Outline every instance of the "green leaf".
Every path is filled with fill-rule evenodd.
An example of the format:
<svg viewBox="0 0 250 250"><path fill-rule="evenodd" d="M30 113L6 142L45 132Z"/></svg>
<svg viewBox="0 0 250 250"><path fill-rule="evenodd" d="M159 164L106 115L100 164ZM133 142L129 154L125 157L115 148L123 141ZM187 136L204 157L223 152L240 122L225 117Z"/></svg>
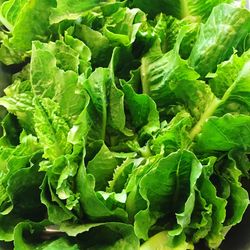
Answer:
<svg viewBox="0 0 250 250"><path fill-rule="evenodd" d="M113 178L109 183L108 191L113 191L117 193L120 193L125 187L125 185L129 178L129 176L136 165L135 161L132 159L127 158L120 166L119 166L115 169L113 174Z"/></svg>
<svg viewBox="0 0 250 250"><path fill-rule="evenodd" d="M79 69L79 73L83 73L87 78L91 72L91 66L90 62L91 58L91 52L90 50L81 40L77 39L66 33L65 36L65 43L68 45L77 52L77 58L79 55L79 62L78 69L74 70L77 72Z"/></svg>
<svg viewBox="0 0 250 250"><path fill-rule="evenodd" d="M249 115L250 111L250 97L249 99L250 88L247 83L249 78L248 71L250 67L250 59L247 52L240 57L234 56L233 55L232 59L225 63L219 70L217 77L214 78L211 83L216 92L222 99L222 104L218 108L218 110L216 110L216 114L221 114L222 112L226 112L234 114L240 113L241 114L245 114ZM229 70L232 74L232 79L228 78L226 79L221 77L222 71L223 71L225 75L225 70Z"/></svg>
<svg viewBox="0 0 250 250"><path fill-rule="evenodd" d="M19 138L21 131L21 129L15 116L14 116L9 113L3 118L2 123L2 135L0 139L0 145L2 146L9 147L15 145L15 146L19 144Z"/></svg>
<svg viewBox="0 0 250 250"><path fill-rule="evenodd" d="M70 130L68 134L68 139L67 137L68 142L74 145L78 144L81 146L83 145L88 138L88 136L90 136L95 133L93 126L94 121L92 119L90 115L92 113L89 111L91 107L89 106L90 100L89 94L85 93L85 106L80 114L74 123Z"/></svg>
<svg viewBox="0 0 250 250"><path fill-rule="evenodd" d="M151 144L151 148L153 152L158 154L162 152L162 149L166 155L172 152L176 151L180 148L185 149L183 148L187 148L190 143L189 135L187 131L187 130L191 125L192 123L190 115L186 112L179 112L170 122L170 123L160 129L156 135L155 138L152 139Z"/></svg>
<svg viewBox="0 0 250 250"><path fill-rule="evenodd" d="M201 132L203 126L211 116L222 116L227 113L229 118L230 117L229 113L235 115L235 121L242 114L246 115L246 120L250 111L249 102L250 104L249 95L249 91L248 80L249 76L247 72L248 72L250 65L247 54L244 54L241 58L233 57L236 60L229 61L224 64L226 68L235 68L232 73L233 78L229 78L226 80L221 77L221 70L223 66L218 69L218 77L213 78L212 87L216 95L221 96L218 99L214 94L210 93L210 100L207 104L207 107L201 115L199 121L195 125L190 132L190 136L192 139ZM244 130L240 132L245 133ZM233 117L230 119L233 120Z"/></svg>
<svg viewBox="0 0 250 250"><path fill-rule="evenodd" d="M155 25L153 28L153 33L155 33L160 40L161 44L161 49L163 53L165 53L173 49L179 32L180 31L181 21L177 19L172 16L168 16L162 13L155 17Z"/></svg>
<svg viewBox="0 0 250 250"><path fill-rule="evenodd" d="M193 116L199 118L200 114L206 107L208 105L211 94L209 87L203 82L198 80L199 75L195 70L188 66L187 61L182 59L179 54L179 47L181 42L187 31L185 27L180 32L174 49L164 54L162 53L158 43L156 43L146 55L142 58L141 75L143 92L151 96L156 103L158 107L164 107L181 103Z"/></svg>
<svg viewBox="0 0 250 250"><path fill-rule="evenodd" d="M146 17L144 13L138 9L120 8L120 9L107 19L106 24L104 27L104 31L103 32L106 37L113 43L118 45L120 44L126 46L128 46L134 42L136 38L136 35L142 23L146 21Z"/></svg>
<svg viewBox="0 0 250 250"><path fill-rule="evenodd" d="M145 243L144 242L140 248L140 250L153 250L158 248L166 250L181 250L183 249L190 250L194 249L194 246L190 243L186 242L185 237L183 237L183 235L180 237L171 237L168 233L168 231L162 231L158 233L149 238Z"/></svg>
<svg viewBox="0 0 250 250"><path fill-rule="evenodd" d="M187 235L189 235L192 237L192 241L193 243L197 243L202 239L206 237L211 230L212 224L212 208L213 208L212 204L207 203L207 202L202 196L200 191L196 191L196 196L194 210L192 214L191 221L188 227L187 231Z"/></svg>
<svg viewBox="0 0 250 250"><path fill-rule="evenodd" d="M246 150L249 150L250 146L249 134L250 126L249 128L250 121L250 117L243 115L237 115L233 116L233 115L228 114L222 117L211 117L204 125L200 134L197 139L196 149L201 152L220 151L228 151L232 149L239 148Z"/></svg>
<svg viewBox="0 0 250 250"><path fill-rule="evenodd" d="M0 96L2 96L5 88L10 84L11 80L11 76L10 72L6 71L6 69L2 63L0 63L0 79L1 85L0 92Z"/></svg>
<svg viewBox="0 0 250 250"><path fill-rule="evenodd" d="M41 246L37 247L37 250L49 250L51 249L56 250L65 249L74 250L78 250L80 249L77 244L72 243L69 239L65 238L60 238L46 244L42 244Z"/></svg>
<svg viewBox="0 0 250 250"><path fill-rule="evenodd" d="M163 12L169 15L172 15L180 19L184 18L188 16L200 16L205 19L207 18L214 7L219 4L225 2L233 2L230 0L206 0L202 2L195 0L196 1L188 0L180 0L172 2L172 1L165 0L161 1L159 0L155 1L153 5L152 5L150 1L146 0L146 1L133 0L133 5L131 6L138 7L151 15L149 16L154 16L159 13Z"/></svg>
<svg viewBox="0 0 250 250"><path fill-rule="evenodd" d="M15 213L19 215L20 217L29 219L38 220L43 219L42 215L45 211L45 207L41 205L40 198L40 190L39 188L42 183L44 177L43 173L38 172L38 168L35 164L34 166L27 168L23 168L17 171L10 176L8 180L8 185L6 190L11 200Z"/></svg>
<svg viewBox="0 0 250 250"><path fill-rule="evenodd" d="M209 84L213 92L218 98L222 98L225 93L229 87L233 84L244 66L250 60L250 56L249 51L243 54L239 57L237 54L233 54L228 61L222 62L222 63L218 65L216 72L213 74L208 74L208 77L210 77ZM230 72L229 76L228 74L227 76L226 72Z"/></svg>
<svg viewBox="0 0 250 250"><path fill-rule="evenodd" d="M14 235L15 243L15 248L17 249L32 250L30 249L45 250L50 250L48 249L58 250L64 248L71 250L79 250L79 248L76 244L72 244L66 237L53 240L48 240L42 243L39 242L40 240L43 236L45 228L51 224L47 221L43 221L38 223L32 222L22 222L17 225L15 229ZM23 238L23 235L27 235L26 239Z"/></svg>
<svg viewBox="0 0 250 250"><path fill-rule="evenodd" d="M230 228L235 225L241 222L243 217L244 212L245 212L249 205L249 196L247 190L243 189L239 183L237 184L232 183L230 187L231 194L229 200L228 198L227 213L227 218L225 222L226 226L230 226Z"/></svg>
<svg viewBox="0 0 250 250"><path fill-rule="evenodd" d="M233 52L233 50L238 44L242 39L244 39L249 32L250 28L250 14L248 10L240 8L235 7L231 5L226 4L222 4L214 8L206 23L202 26L199 35L189 58L189 64L204 78L208 72L215 72L217 64L218 64L227 59L228 59Z"/></svg>
<svg viewBox="0 0 250 250"><path fill-rule="evenodd" d="M155 103L150 97L145 94L137 94L130 85L127 84L123 86L123 90L125 94L125 106L127 106L130 114L131 116L132 124L135 128L136 129L140 131L141 136L150 135L158 130L160 125L159 122L159 114Z"/></svg>
<svg viewBox="0 0 250 250"><path fill-rule="evenodd" d="M53 183L53 180L49 179L50 178L46 175L41 186L42 191L41 192L41 203L45 205L47 209L48 217L48 218L50 222L55 224L59 224L66 221L72 220L76 220L76 216L70 210L65 207L65 205L58 197L55 193L53 188L51 186L51 182Z"/></svg>
<svg viewBox="0 0 250 250"><path fill-rule="evenodd" d="M133 132L127 128L126 127L126 119L124 103L124 94L122 90L118 89L114 83L114 81L112 81L110 88L109 98L108 113L108 123L112 128L121 132L125 135L128 136L132 136Z"/></svg>
<svg viewBox="0 0 250 250"><path fill-rule="evenodd" d="M109 127L110 125L113 129L121 131L124 135L128 136L132 136L133 135L132 131L127 129L126 126L126 119L124 103L124 92L118 88L119 86L116 82L116 74L119 69L120 63L122 58L123 58L130 55L126 52L128 51L120 49L122 48L116 47L113 51L112 57L109 66L111 72L112 82L110 86L109 96L108 115Z"/></svg>
<svg viewBox="0 0 250 250"><path fill-rule="evenodd" d="M102 145L100 149L93 159L92 160L88 162L86 169L87 173L92 174L95 178L95 190L105 190L105 188L108 184L108 181L112 178L114 169L117 167L118 163L117 158L116 160L115 156L108 148L103 142Z"/></svg>
<svg viewBox="0 0 250 250"><path fill-rule="evenodd" d="M198 186L201 191L202 195L207 202L208 204L212 204L212 225L211 229L208 234L205 238L207 240L209 247L214 248L218 247L221 243L224 238L225 234L225 232L223 232L223 224L225 220L226 214L226 200L225 200L221 198L216 195L216 189L209 179L205 178L200 180L201 181L199 182L203 184L198 184Z"/></svg>
<svg viewBox="0 0 250 250"><path fill-rule="evenodd" d="M224 187L228 186L228 192L222 192L224 193L228 193L226 197L227 199L227 207L226 205L227 212L227 216L225 222L225 228L230 228L238 223L242 220L243 215L249 204L249 196L247 190L244 189L240 181L244 174L244 171L242 174L241 169L240 162L238 161L239 157L235 155L236 151L230 151L225 159L222 158L216 167L217 173L220 177L224 179L223 187L216 188L220 190L227 189ZM227 181L227 185L224 184Z"/></svg>
<svg viewBox="0 0 250 250"><path fill-rule="evenodd" d="M47 0L43 1L35 1L29 2L25 1L9 0L4 3L1 7L0 14L0 19L3 24L10 30L11 35L9 39L2 45L0 49L3 53L0 53L3 57L5 54L5 49L9 47L12 51L13 49L18 54L24 55L23 54L31 49L31 45L33 40L47 40L49 33L48 26L49 28L49 17L51 8L55 6L55 1L51 1ZM33 25L29 25L32 20Z"/></svg>
<svg viewBox="0 0 250 250"><path fill-rule="evenodd" d="M95 180L93 175L89 174L86 173L86 170L84 166L80 166L80 167L78 171L76 182L77 180L77 190L80 194L80 202L84 212L92 221L95 221L105 219L118 218L124 220L126 220L127 214L124 210L124 209L117 207L111 207L111 209L108 208L104 198L96 193L94 189L95 187ZM95 209L92 208L94 207Z"/></svg>
<svg viewBox="0 0 250 250"><path fill-rule="evenodd" d="M71 122L75 120L75 116L80 114L84 106L84 98L80 91L78 91L78 77L79 55L77 51L72 49L67 45L60 41L54 43L43 44L39 42L34 42L32 50L31 71L31 79L32 89L35 95L39 95L50 98L60 105L60 113L65 116L65 118Z"/></svg>
<svg viewBox="0 0 250 250"><path fill-rule="evenodd" d="M139 241L136 237L134 233L133 227L131 225L117 222L106 222L104 223L78 224L63 224L60 229L65 232L70 236L74 236L78 235L80 239L79 245L81 246L81 249L114 250L121 248L122 249L135 250L139 249ZM98 236L102 235L102 237Z"/></svg>
<svg viewBox="0 0 250 250"><path fill-rule="evenodd" d="M231 150L229 154L230 158L235 162L235 164L240 171L242 175L248 178L249 178L250 170L250 161L247 156L247 152L236 150Z"/></svg>
<svg viewBox="0 0 250 250"><path fill-rule="evenodd" d="M179 235L185 227L187 227L190 222L191 215L194 207L195 195L195 186L197 180L201 174L202 169L201 165L194 155L194 154L188 151L179 151L173 153L157 162L149 171L144 173L144 175L139 182L137 189L143 199L147 202L147 206L146 210L137 211L135 218L135 232L139 238L147 239L147 234L150 227L153 224L164 215L170 218L175 218L171 227L175 230L170 233L173 235ZM136 206L136 203L141 202L139 197L135 196L134 201L130 201L132 206Z"/></svg>
<svg viewBox="0 0 250 250"><path fill-rule="evenodd" d="M18 171L22 172L25 168L30 166L32 158L36 153L40 153L41 149L37 142L37 138L30 136L32 135L27 136L23 135L20 139L21 144L14 148L9 147L1 148L0 149L1 175L0 178L0 190L1 194L0 203L0 210L1 214L8 214L13 208L13 189L16 188L21 189L21 185L24 185L20 181L19 185L14 184L12 187L10 180L13 176L13 181L18 175L19 177ZM21 178L26 177L21 174ZM15 178L15 173L17 175ZM39 183L39 178L37 180Z"/></svg>
<svg viewBox="0 0 250 250"><path fill-rule="evenodd" d="M77 25L75 29L75 31L74 35L88 46L91 51L92 55L92 63L95 67L106 66L107 66L110 61L112 54L112 47L108 39L100 32L95 30L88 26L84 25Z"/></svg>
<svg viewBox="0 0 250 250"><path fill-rule="evenodd" d="M67 141L67 135L69 131L68 125L64 119L60 116L60 112L58 104L50 99L46 98L41 99L37 98L35 100L35 114L34 112L35 129L40 143L44 149L44 157L53 160L60 156L71 152L71 147L68 143L64 143Z"/></svg>
<svg viewBox="0 0 250 250"><path fill-rule="evenodd" d="M29 133L34 133L33 124L33 118L34 108L32 102L34 96L31 90L31 86L30 81L26 79L29 75L29 64L20 72L13 76L13 83L4 89L5 96L0 97L0 105L6 108L8 112L13 114L17 117L19 122L25 130Z"/></svg>
<svg viewBox="0 0 250 250"><path fill-rule="evenodd" d="M131 249L192 249L206 246L212 249L219 248L228 231L241 221L249 204L248 181L250 175L249 152L250 148L249 133L250 96L249 79L250 66L248 46L250 23L249 10L226 4L232 0L216 0L142 1L56 0L50 1L0 0L0 61L6 65L0 65L0 104L0 243L3 248L12 244L17 249L98 249L102 250ZM3 245L3 241L11 242Z"/></svg>
<svg viewBox="0 0 250 250"><path fill-rule="evenodd" d="M75 188L74 187L75 183L75 179L78 169L79 168L74 155L64 156L58 158L54 161L52 165L45 166L41 166L40 171L42 170L47 172L48 180L51 189L53 193L57 196L61 203L59 205L63 203L66 209L71 210L79 214L80 207L79 206L79 193L75 192Z"/></svg>
<svg viewBox="0 0 250 250"><path fill-rule="evenodd" d="M85 81L83 86L86 90L90 97L90 103L91 107L89 112L91 112L90 115L92 119L93 123L95 123L95 139L105 139L107 122L107 97L111 82L110 71L107 69L102 68L98 68L91 74L89 78Z"/></svg>
<svg viewBox="0 0 250 250"><path fill-rule="evenodd" d="M25 129L25 130L29 132L33 132L32 124L33 122L33 118L34 108L32 102L33 98L33 94L31 93L13 93L13 96L11 96L7 95L0 98L0 105L4 107L11 113L15 115L18 119L20 123Z"/></svg>
<svg viewBox="0 0 250 250"><path fill-rule="evenodd" d="M81 16L83 12L91 9L99 5L102 1L98 0L88 0L83 2L79 0L76 1L72 0L57 0L57 7L52 10L50 18L50 22L51 24L58 23L66 19L72 19L74 20Z"/></svg>

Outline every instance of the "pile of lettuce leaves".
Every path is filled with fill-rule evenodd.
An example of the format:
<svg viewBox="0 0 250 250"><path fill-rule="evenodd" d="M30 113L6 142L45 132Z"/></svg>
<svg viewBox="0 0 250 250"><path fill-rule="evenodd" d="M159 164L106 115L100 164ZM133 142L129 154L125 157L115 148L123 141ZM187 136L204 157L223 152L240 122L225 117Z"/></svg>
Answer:
<svg viewBox="0 0 250 250"><path fill-rule="evenodd" d="M0 164L0 244L13 245L16 250L96 249L155 250L218 249L230 229L241 221L249 204L250 150L250 11L230 0L161 0L153 1L145 0L107 1L89 0L0 0L0 35L1 87L4 91L0 99L1 111Z"/></svg>

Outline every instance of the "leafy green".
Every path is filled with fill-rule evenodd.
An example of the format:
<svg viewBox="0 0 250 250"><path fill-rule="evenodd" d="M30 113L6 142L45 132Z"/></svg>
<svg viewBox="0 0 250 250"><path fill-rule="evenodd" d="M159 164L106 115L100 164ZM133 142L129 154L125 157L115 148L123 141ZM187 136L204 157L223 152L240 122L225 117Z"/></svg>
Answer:
<svg viewBox="0 0 250 250"><path fill-rule="evenodd" d="M210 151L214 150L223 151L228 151L232 149L241 147L245 149L248 149L250 145L248 133L250 128L249 125L250 120L249 116L241 115L237 115L233 116L229 114L219 118L212 117L204 124L201 135L197 138L197 146L198 150L205 151ZM230 127L226 126L229 122ZM213 133L213 137L211 137L211 133Z"/></svg>
<svg viewBox="0 0 250 250"><path fill-rule="evenodd" d="M21 62L23 57L27 57L27 52L31 49L31 45L33 40L46 40L49 34L49 28L48 30L50 12L51 8L56 5L56 1L34 1L30 2L24 1L10 0L5 2L1 5L0 16L0 20L11 33L11 37L3 39L3 43L0 49L1 60L4 62L7 60L11 60L12 62L17 63ZM17 54L12 61L11 58L13 53ZM30 20L36 20L31 26L30 24Z"/></svg>
<svg viewBox="0 0 250 250"><path fill-rule="evenodd" d="M121 8L111 16L107 19L107 22L104 28L104 35L113 43L121 44L125 46L129 45L135 41L136 35L139 29L142 24L142 22L146 20L145 13L144 13L138 9L135 9Z"/></svg>
<svg viewBox="0 0 250 250"><path fill-rule="evenodd" d="M150 1L144 1L134 0L131 2L133 2L132 6L135 6L140 8L147 13L150 13L150 15L155 15L161 12L164 12L170 15L176 16L177 18L182 19L188 16L200 16L203 18L207 18L215 6L221 3L231 2L233 1L227 0L207 0L202 2L195 0L196 1L186 0L170 1L166 0L162 1L155 1L154 5L151 5Z"/></svg>
<svg viewBox="0 0 250 250"><path fill-rule="evenodd" d="M65 232L70 236L77 236L81 243L79 243L80 247L84 249L107 249L114 250L119 248L130 249L139 249L139 242L134 233L132 226L127 224L115 222L106 222L104 223L95 223L82 225L80 224L63 224L60 229ZM104 237L98 237L98 235L102 235Z"/></svg>
<svg viewBox="0 0 250 250"><path fill-rule="evenodd" d="M140 179L138 183L130 183L127 185L133 185L139 188L133 188L133 190L128 198L128 209L130 209L134 212L137 213L135 217L135 231L138 236L146 239L147 235L148 227L158 219L164 215L170 218L174 215L176 215L177 226L171 234L178 235L182 232L181 231L189 222L194 204L194 189L197 178L198 179L202 169L200 164L189 151L178 151L162 159L151 167L149 171L144 173L145 175ZM147 209L141 211L133 211L137 206L137 196L139 196L147 202ZM161 182L161 188L156 195L155 191ZM164 207L169 203L173 204L172 206ZM144 221L149 221L151 224L145 224ZM135 196L135 200L129 197Z"/></svg>
<svg viewBox="0 0 250 250"><path fill-rule="evenodd" d="M199 35L191 53L189 60L190 65L195 68L198 73L203 77L207 75L206 74L215 70L217 65L226 59L232 54L233 50L238 44L241 40L245 38L249 31L250 27L250 17L249 12L245 9L236 8L226 4L222 4L214 8L206 23L202 26Z"/></svg>
<svg viewBox="0 0 250 250"><path fill-rule="evenodd" d="M250 57L249 42L250 16L249 11L230 0L182 1L167 0L154 2L146 0L109 1L89 0L83 1L53 0L27 1L8 0L0 2L0 117L1 121L0 150L0 246L13 245L15 249L35 249L39 250L60 249L114 249L142 250L169 249L184 250L200 248L218 249L230 228L241 222L249 203L250 153L250 87L249 83Z"/></svg>
<svg viewBox="0 0 250 250"><path fill-rule="evenodd" d="M87 10L99 5L101 1L99 0L88 0L83 2L78 0L77 1L67 0L66 1L62 0L58 0L56 8L52 8L54 9L51 11L50 19L50 23L57 23L66 19L75 19L81 16L81 13Z"/></svg>

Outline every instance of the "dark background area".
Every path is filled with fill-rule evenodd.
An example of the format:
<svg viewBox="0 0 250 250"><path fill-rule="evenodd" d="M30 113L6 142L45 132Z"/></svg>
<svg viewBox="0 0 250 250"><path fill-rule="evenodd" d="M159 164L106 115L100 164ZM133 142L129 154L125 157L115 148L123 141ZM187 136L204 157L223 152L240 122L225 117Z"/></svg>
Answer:
<svg viewBox="0 0 250 250"><path fill-rule="evenodd" d="M249 221L250 215L250 208L249 206L247 210L245 213L241 223L237 225L230 230L221 246L221 250L250 250L250 219Z"/></svg>

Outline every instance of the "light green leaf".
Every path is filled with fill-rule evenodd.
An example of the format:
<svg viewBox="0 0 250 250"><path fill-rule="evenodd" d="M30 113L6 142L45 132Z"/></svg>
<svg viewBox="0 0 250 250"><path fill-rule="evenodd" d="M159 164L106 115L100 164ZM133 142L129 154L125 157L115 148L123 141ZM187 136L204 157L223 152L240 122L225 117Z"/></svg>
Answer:
<svg viewBox="0 0 250 250"><path fill-rule="evenodd" d="M75 71L77 72L79 69L79 73L83 73L87 78L91 72L91 66L90 62L91 58L91 52L90 50L81 40L77 39L70 35L66 32L65 37L65 43L68 45L78 53L77 58L79 55L79 63L78 67Z"/></svg>
<svg viewBox="0 0 250 250"><path fill-rule="evenodd" d="M84 106L84 97L78 89L78 77L79 55L77 51L72 49L67 45L60 41L54 43L43 44L39 42L34 42L32 50L31 71L31 79L32 89L35 95L40 95L45 98L45 97L50 98L60 105L60 113L65 116L65 118L71 122L75 120L75 116L81 112Z"/></svg>
<svg viewBox="0 0 250 250"><path fill-rule="evenodd" d="M112 54L112 47L108 39L100 32L95 30L88 26L84 25L77 25L75 29L75 33L74 34L77 38L85 43L91 51L92 55L92 63L95 67L99 67L104 65L108 65L110 61Z"/></svg>
<svg viewBox="0 0 250 250"><path fill-rule="evenodd" d="M219 4L224 2L232 2L232 0L206 0L201 2L198 0L182 0L174 1L162 0L164 1L159 0L155 1L153 6L149 0L144 1L134 0L133 2L133 6L141 8L145 12L150 14L150 16L154 16L159 13L163 12L169 15L172 15L180 19L184 18L188 16L200 16L205 19L207 18L214 7Z"/></svg>
<svg viewBox="0 0 250 250"><path fill-rule="evenodd" d="M139 130L142 137L145 136L151 135L158 130L160 125L159 122L159 114L155 103L150 97L145 94L137 94L130 85L127 84L123 86L123 90L125 94L125 106L127 106L130 114L131 116L131 121L136 130Z"/></svg>
<svg viewBox="0 0 250 250"><path fill-rule="evenodd" d="M228 61L222 62L222 63L218 65L217 70L215 73L210 74L209 73L207 77L212 79L209 80L209 84L213 92L218 98L222 98L225 93L230 86L234 83L245 64L250 60L250 51L248 51L239 57L237 54L233 54ZM226 74L226 72L230 72L230 74Z"/></svg>
<svg viewBox="0 0 250 250"><path fill-rule="evenodd" d="M233 50L238 44L242 39L244 39L249 32L250 28L250 14L248 10L241 8L234 7L231 5L226 4L222 4L215 7L212 12L206 23L202 26L199 35L189 58L189 65L193 67L203 78L207 73L215 71L218 64L227 59L228 59L233 52Z"/></svg>
<svg viewBox="0 0 250 250"><path fill-rule="evenodd" d="M0 98L0 105L4 107L11 113L15 115L18 119L20 123L25 129L25 130L29 132L33 132L32 123L33 125L33 118L34 108L32 102L33 98L33 94L29 92L30 93L13 93L13 96L4 96Z"/></svg>
<svg viewBox="0 0 250 250"><path fill-rule="evenodd" d="M122 191L125 187L125 185L129 178L129 176L131 173L136 164L134 160L128 158L119 166L115 169L113 174L113 178L109 183L108 191L113 191L117 193L122 192Z"/></svg>
<svg viewBox="0 0 250 250"><path fill-rule="evenodd" d="M65 207L65 205L58 197L55 193L54 190L51 185L53 184L54 180L47 176L46 175L41 186L41 190L42 188L40 199L41 197L41 203L45 205L47 209L48 217L48 218L50 222L55 224L59 224L66 221L72 220L76 220L76 216L70 210Z"/></svg>
<svg viewBox="0 0 250 250"><path fill-rule="evenodd" d="M84 83L83 86L85 90L86 90L90 97L90 101L91 109L89 110L92 120L95 124L95 130L96 138L94 139L105 139L107 122L107 97L111 82L110 71L107 69L101 68L97 68Z"/></svg>
<svg viewBox="0 0 250 250"><path fill-rule="evenodd" d="M55 159L60 156L71 152L71 147L68 143L64 143L67 141L67 135L69 131L68 125L65 121L60 115L59 105L50 99L46 98L41 99L37 98L36 97L35 101L35 111L34 115L35 129L40 143L44 149L44 157L49 159L53 161Z"/></svg>
<svg viewBox="0 0 250 250"><path fill-rule="evenodd" d="M226 207L227 201L217 196L217 192L216 188L209 179L210 177L209 175L203 174L199 181L198 182L197 186L200 191L202 196L206 201L208 205L212 203L212 224L211 229L208 234L205 238L208 243L209 247L214 248L218 247L221 243L224 238L225 234L223 230L223 224L225 220L226 216ZM214 167L211 165L206 167L209 168Z"/></svg>
<svg viewBox="0 0 250 250"><path fill-rule="evenodd" d="M195 186L197 180L201 174L202 169L201 165L194 155L194 154L188 151L180 151L180 150L162 159L154 165L152 167L149 171L144 173L144 175L139 182L137 188L140 195L134 197L134 207L142 198L147 202L147 206L146 210L136 211L138 212L135 216L135 232L139 238L147 239L147 234L150 227L153 224L160 218L164 215L170 218L176 217L175 221L171 229L176 229L170 233L173 235L180 235L183 229L188 226L194 206L195 196Z"/></svg>
<svg viewBox="0 0 250 250"><path fill-rule="evenodd" d="M72 185L74 185L76 175L78 170L78 165L76 161L75 163L75 157L72 155L68 156L63 156L56 159L53 163L53 165L47 166L47 169L40 169L43 170L47 170L48 180L50 184L50 188L53 189L53 192L58 198L62 203L64 203L66 209L74 211L74 212L79 214L80 207L79 206L79 193L75 192L75 191Z"/></svg>
<svg viewBox="0 0 250 250"><path fill-rule="evenodd" d="M164 54L162 53L158 43L156 43L146 55L142 58L141 75L143 92L151 96L156 103L158 107L166 107L166 105L176 105L180 103L193 115L198 118L200 116L200 112L205 109L211 94L211 92L207 85L197 79L199 78L199 74L190 67L188 66L187 61L181 59L178 51L181 42L186 33L186 29L183 28L179 35L174 49Z"/></svg>
<svg viewBox="0 0 250 250"><path fill-rule="evenodd" d="M184 112L179 112L170 122L170 123L160 129L156 135L155 138L152 139L151 144L151 148L153 152L158 154L162 152L162 149L166 155L173 152L177 151L180 148L185 149L183 148L187 148L190 143L189 135L188 134L187 130L191 125L192 123L191 118L189 113L182 111Z"/></svg>
<svg viewBox="0 0 250 250"><path fill-rule="evenodd" d="M250 146L249 134L250 128L250 117L243 115L237 115L233 116L233 115L228 114L222 117L211 117L204 125L200 134L197 139L196 149L201 152L218 151L228 151L237 148L241 148L245 150L249 150Z"/></svg>
<svg viewBox="0 0 250 250"><path fill-rule="evenodd" d="M9 40L7 40L1 48L2 51L9 47L11 51L13 50L22 55L31 49L31 45L33 40L47 40L49 33L48 26L49 28L49 17L51 9L57 3L53 0L53 1L48 0L40 1L35 0L31 2L14 0L9 0L4 3L1 7L0 14L0 19L1 21L11 33ZM0 53L2 56L6 53ZM32 19L33 24L30 23Z"/></svg>
<svg viewBox="0 0 250 250"><path fill-rule="evenodd" d="M100 149L93 159L92 160L88 162L86 169L87 173L92 174L95 178L95 190L105 190L105 187L108 186L108 181L112 178L114 169L117 167L118 163L117 158L116 160L115 156L108 148L103 142L102 145Z"/></svg>
<svg viewBox="0 0 250 250"><path fill-rule="evenodd" d="M134 42L136 38L136 35L142 23L146 21L146 17L144 13L138 9L137 9L120 8L120 9L107 19L106 24L104 27L104 31L103 32L106 37L113 43L118 45L121 44L125 46L128 46Z"/></svg>
<svg viewBox="0 0 250 250"><path fill-rule="evenodd" d="M173 237L168 234L168 231L162 231L158 233L149 238L145 243L144 242L140 248L140 250L153 250L157 249L172 250L184 250L182 249L189 250L193 250L194 248L193 244L191 243L186 242L185 237L184 235L181 235L181 237Z"/></svg>
<svg viewBox="0 0 250 250"><path fill-rule="evenodd" d="M58 23L66 19L72 19L74 20L81 16L83 12L91 9L99 5L102 1L98 0L87 0L83 2L79 0L57 0L57 7L52 10L50 18L50 22L51 24Z"/></svg>
<svg viewBox="0 0 250 250"><path fill-rule="evenodd" d="M76 182L77 180L77 190L80 194L80 202L84 212L92 221L95 221L105 219L118 218L124 220L126 220L127 214L122 208L116 207L109 209L105 203L105 202L104 198L99 195L94 191L95 181L94 176L86 173L86 170L84 166L80 166L80 167L78 171ZM92 208L94 207L95 209Z"/></svg>

